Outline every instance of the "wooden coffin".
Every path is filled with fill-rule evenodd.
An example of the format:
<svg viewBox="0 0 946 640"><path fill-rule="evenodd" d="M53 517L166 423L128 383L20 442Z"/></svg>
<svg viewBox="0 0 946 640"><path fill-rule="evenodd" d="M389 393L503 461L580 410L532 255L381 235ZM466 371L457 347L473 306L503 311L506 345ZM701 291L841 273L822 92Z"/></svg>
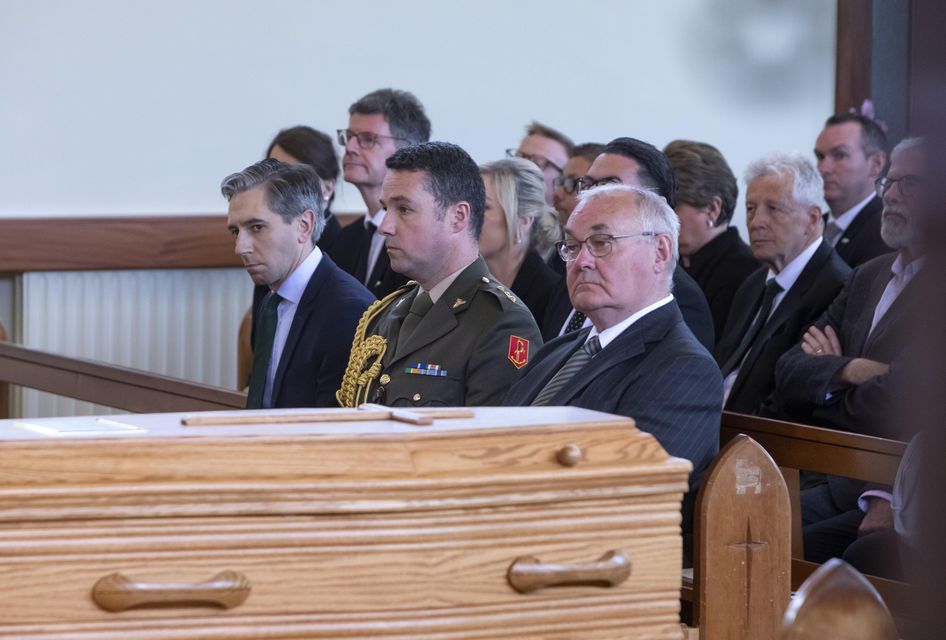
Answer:
<svg viewBox="0 0 946 640"><path fill-rule="evenodd" d="M352 410L325 410L332 422L232 425L233 415L297 417L298 411L199 414L228 424L183 426L181 413L0 421L0 638L136 640L278 638L383 638L388 639L531 638L554 639L679 638L680 506L690 462L669 457L649 434L639 432L628 419L575 408L477 408L471 417L437 420L423 427Z"/></svg>

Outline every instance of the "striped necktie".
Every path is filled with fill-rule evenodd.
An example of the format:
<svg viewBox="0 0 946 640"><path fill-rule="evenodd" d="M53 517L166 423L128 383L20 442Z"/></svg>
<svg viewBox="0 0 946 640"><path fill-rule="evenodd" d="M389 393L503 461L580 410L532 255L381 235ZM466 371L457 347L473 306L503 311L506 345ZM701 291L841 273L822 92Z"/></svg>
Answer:
<svg viewBox="0 0 946 640"><path fill-rule="evenodd" d="M562 367L551 379L533 401L531 406L543 406L548 404L556 395L575 375L585 365L602 349L597 335L589 340L568 359Z"/></svg>

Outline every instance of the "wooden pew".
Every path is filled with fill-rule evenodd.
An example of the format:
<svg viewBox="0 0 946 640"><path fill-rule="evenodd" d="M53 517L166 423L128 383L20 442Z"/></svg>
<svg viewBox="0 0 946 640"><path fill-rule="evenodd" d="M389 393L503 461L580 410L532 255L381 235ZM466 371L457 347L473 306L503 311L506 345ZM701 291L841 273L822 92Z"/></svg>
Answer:
<svg viewBox="0 0 946 640"><path fill-rule="evenodd" d="M889 610L878 592L862 574L840 559L831 559L819 568L802 584L785 613L780 637L784 640L821 640L828 637L837 640L895 640L900 637Z"/></svg>
<svg viewBox="0 0 946 640"><path fill-rule="evenodd" d="M234 391L113 365L62 356L28 348L7 342L0 342L0 382L23 386L132 412L168 412L225 410L245 407L245 395Z"/></svg>
<svg viewBox="0 0 946 640"><path fill-rule="evenodd" d="M739 435L732 439L723 448L707 472L697 503L695 562L693 581L695 585L693 625L699 629L688 629L690 636L706 640L775 640L790 597L790 503L787 488L777 465L761 446L748 436Z"/></svg>
<svg viewBox="0 0 946 640"><path fill-rule="evenodd" d="M728 412L723 412L721 428L721 445L742 434L748 435L762 446L783 470L792 502L792 588L797 589L820 565L803 560L798 474L801 469L892 485L901 458L906 448L906 443L892 440ZM873 576L866 577L896 615L906 617L910 608L910 600L905 584Z"/></svg>

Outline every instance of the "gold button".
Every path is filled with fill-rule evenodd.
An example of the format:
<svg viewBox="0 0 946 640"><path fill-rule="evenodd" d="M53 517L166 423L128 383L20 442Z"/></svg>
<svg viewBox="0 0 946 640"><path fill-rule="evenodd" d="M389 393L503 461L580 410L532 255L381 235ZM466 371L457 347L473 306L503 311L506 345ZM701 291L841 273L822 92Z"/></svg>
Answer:
<svg viewBox="0 0 946 640"><path fill-rule="evenodd" d="M391 379L389 375L388 374L384 374L380 377L379 381L381 385L385 385L389 383Z"/></svg>
<svg viewBox="0 0 946 640"><path fill-rule="evenodd" d="M412 398L414 400L413 401L417 402L421 400L421 394L419 393L415 393Z"/></svg>

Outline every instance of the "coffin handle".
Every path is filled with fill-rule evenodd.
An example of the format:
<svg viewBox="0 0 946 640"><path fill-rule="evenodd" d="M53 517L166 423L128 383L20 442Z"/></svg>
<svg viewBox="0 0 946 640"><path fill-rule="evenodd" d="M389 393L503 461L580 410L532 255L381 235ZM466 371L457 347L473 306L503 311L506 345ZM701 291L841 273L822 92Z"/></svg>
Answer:
<svg viewBox="0 0 946 640"><path fill-rule="evenodd" d="M512 588L521 593L528 593L546 587L573 585L613 587L623 583L631 574L631 563L626 553L620 550L613 550L606 553L596 562L581 564L556 564L544 563L532 556L519 557L510 565L507 575L508 581Z"/></svg>
<svg viewBox="0 0 946 640"><path fill-rule="evenodd" d="M228 609L238 606L245 601L251 591L251 585L244 575L234 571L227 570L219 573L207 581L193 584L136 582L120 573L112 573L98 580L92 590L93 600L101 609L112 612L122 611L135 607L147 605L161 605L200 606L213 605Z"/></svg>

